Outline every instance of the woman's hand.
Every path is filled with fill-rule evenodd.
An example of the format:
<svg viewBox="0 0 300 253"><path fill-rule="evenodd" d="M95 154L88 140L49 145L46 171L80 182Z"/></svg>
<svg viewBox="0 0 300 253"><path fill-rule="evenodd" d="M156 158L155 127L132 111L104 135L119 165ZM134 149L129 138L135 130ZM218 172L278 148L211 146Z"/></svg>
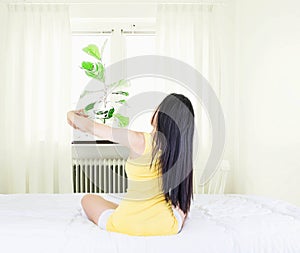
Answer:
<svg viewBox="0 0 300 253"><path fill-rule="evenodd" d="M68 124L72 126L75 129L77 129L83 132L88 132L89 130L89 125L90 123L87 115L85 115L83 110L81 109L82 110L73 111L69 111L67 114L67 118Z"/></svg>
<svg viewBox="0 0 300 253"><path fill-rule="evenodd" d="M69 111L67 114L67 120L68 124L74 128L74 129L78 129L74 123L74 111Z"/></svg>
<svg viewBox="0 0 300 253"><path fill-rule="evenodd" d="M83 117L87 118L89 116L84 113L84 109L79 109L81 110L76 110L74 111L75 113L76 114Z"/></svg>
<svg viewBox="0 0 300 253"><path fill-rule="evenodd" d="M79 130L83 132L86 132L97 137L102 139L107 140L118 143L129 148L130 150L130 154L142 153L145 147L144 138L144 132L138 132L130 130L123 128L114 128L110 126L97 122L91 119L85 114L83 110L78 110L76 111L71 111L67 113L67 120L70 125L74 128ZM142 150L138 153L137 150Z"/></svg>

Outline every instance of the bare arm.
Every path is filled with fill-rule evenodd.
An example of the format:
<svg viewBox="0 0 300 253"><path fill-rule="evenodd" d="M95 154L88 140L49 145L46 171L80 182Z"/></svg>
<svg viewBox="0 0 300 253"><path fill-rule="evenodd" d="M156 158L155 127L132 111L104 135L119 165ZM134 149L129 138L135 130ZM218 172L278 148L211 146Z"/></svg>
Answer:
<svg viewBox="0 0 300 253"><path fill-rule="evenodd" d="M81 111L70 111L67 115L67 119L69 124L76 129L97 136L97 137L115 142L127 147L130 149L130 158L135 158L141 155L145 148L145 142L143 133L122 128L114 128L94 121L83 115Z"/></svg>

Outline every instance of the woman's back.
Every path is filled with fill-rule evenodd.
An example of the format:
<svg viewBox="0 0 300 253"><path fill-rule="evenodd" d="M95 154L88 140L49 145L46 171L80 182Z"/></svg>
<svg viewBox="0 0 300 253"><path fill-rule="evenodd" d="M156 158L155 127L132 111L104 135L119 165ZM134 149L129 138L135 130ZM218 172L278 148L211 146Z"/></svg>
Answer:
<svg viewBox="0 0 300 253"><path fill-rule="evenodd" d="M144 236L157 235L165 235L176 234L178 231L178 222L173 213L171 203L166 201L162 189L161 175L157 165L150 168L152 153L152 136L148 133L144 133L145 143L145 149L142 155L135 159L128 159L126 163L125 168L128 178L128 187L126 195L112 215L110 216L106 225L106 229L110 231L123 233L131 235L140 235ZM158 164L158 160L154 158L153 163L154 165Z"/></svg>

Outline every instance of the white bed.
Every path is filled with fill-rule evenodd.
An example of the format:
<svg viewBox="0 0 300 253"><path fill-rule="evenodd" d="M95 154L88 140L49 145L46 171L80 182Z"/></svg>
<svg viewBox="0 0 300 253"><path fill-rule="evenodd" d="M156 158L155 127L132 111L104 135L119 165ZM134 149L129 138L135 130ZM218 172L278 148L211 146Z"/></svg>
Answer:
<svg viewBox="0 0 300 253"><path fill-rule="evenodd" d="M150 237L138 237L103 231L91 222L83 215L80 205L80 199L85 194L18 194L6 195L0 194L0 252L40 252L59 252L86 253L95 252L99 253L130 252L142 252L203 253L281 253L289 252L300 253L300 208L282 201L257 196L247 195L196 195L193 204L190 215L181 233L177 235ZM120 200L112 195L102 194L106 199L117 202Z"/></svg>

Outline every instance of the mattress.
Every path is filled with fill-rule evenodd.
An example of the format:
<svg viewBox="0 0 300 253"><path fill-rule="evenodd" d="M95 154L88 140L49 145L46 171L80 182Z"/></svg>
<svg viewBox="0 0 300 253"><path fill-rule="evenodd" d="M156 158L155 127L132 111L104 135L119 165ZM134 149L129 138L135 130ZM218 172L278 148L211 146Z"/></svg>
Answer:
<svg viewBox="0 0 300 253"><path fill-rule="evenodd" d="M6 195L0 194L0 252L52 252L68 252L77 253L81 252L114 253L137 252L158 253L165 252L180 253L184 252L195 253L283 253L287 252L300 253L300 207L278 200L259 196L230 194L224 195L207 195L203 194L195 195L190 212L182 232L176 235L143 237L139 236L131 236L102 230L86 218L79 203L83 194L16 194ZM120 199L120 195L98 194L109 200L118 203Z"/></svg>

